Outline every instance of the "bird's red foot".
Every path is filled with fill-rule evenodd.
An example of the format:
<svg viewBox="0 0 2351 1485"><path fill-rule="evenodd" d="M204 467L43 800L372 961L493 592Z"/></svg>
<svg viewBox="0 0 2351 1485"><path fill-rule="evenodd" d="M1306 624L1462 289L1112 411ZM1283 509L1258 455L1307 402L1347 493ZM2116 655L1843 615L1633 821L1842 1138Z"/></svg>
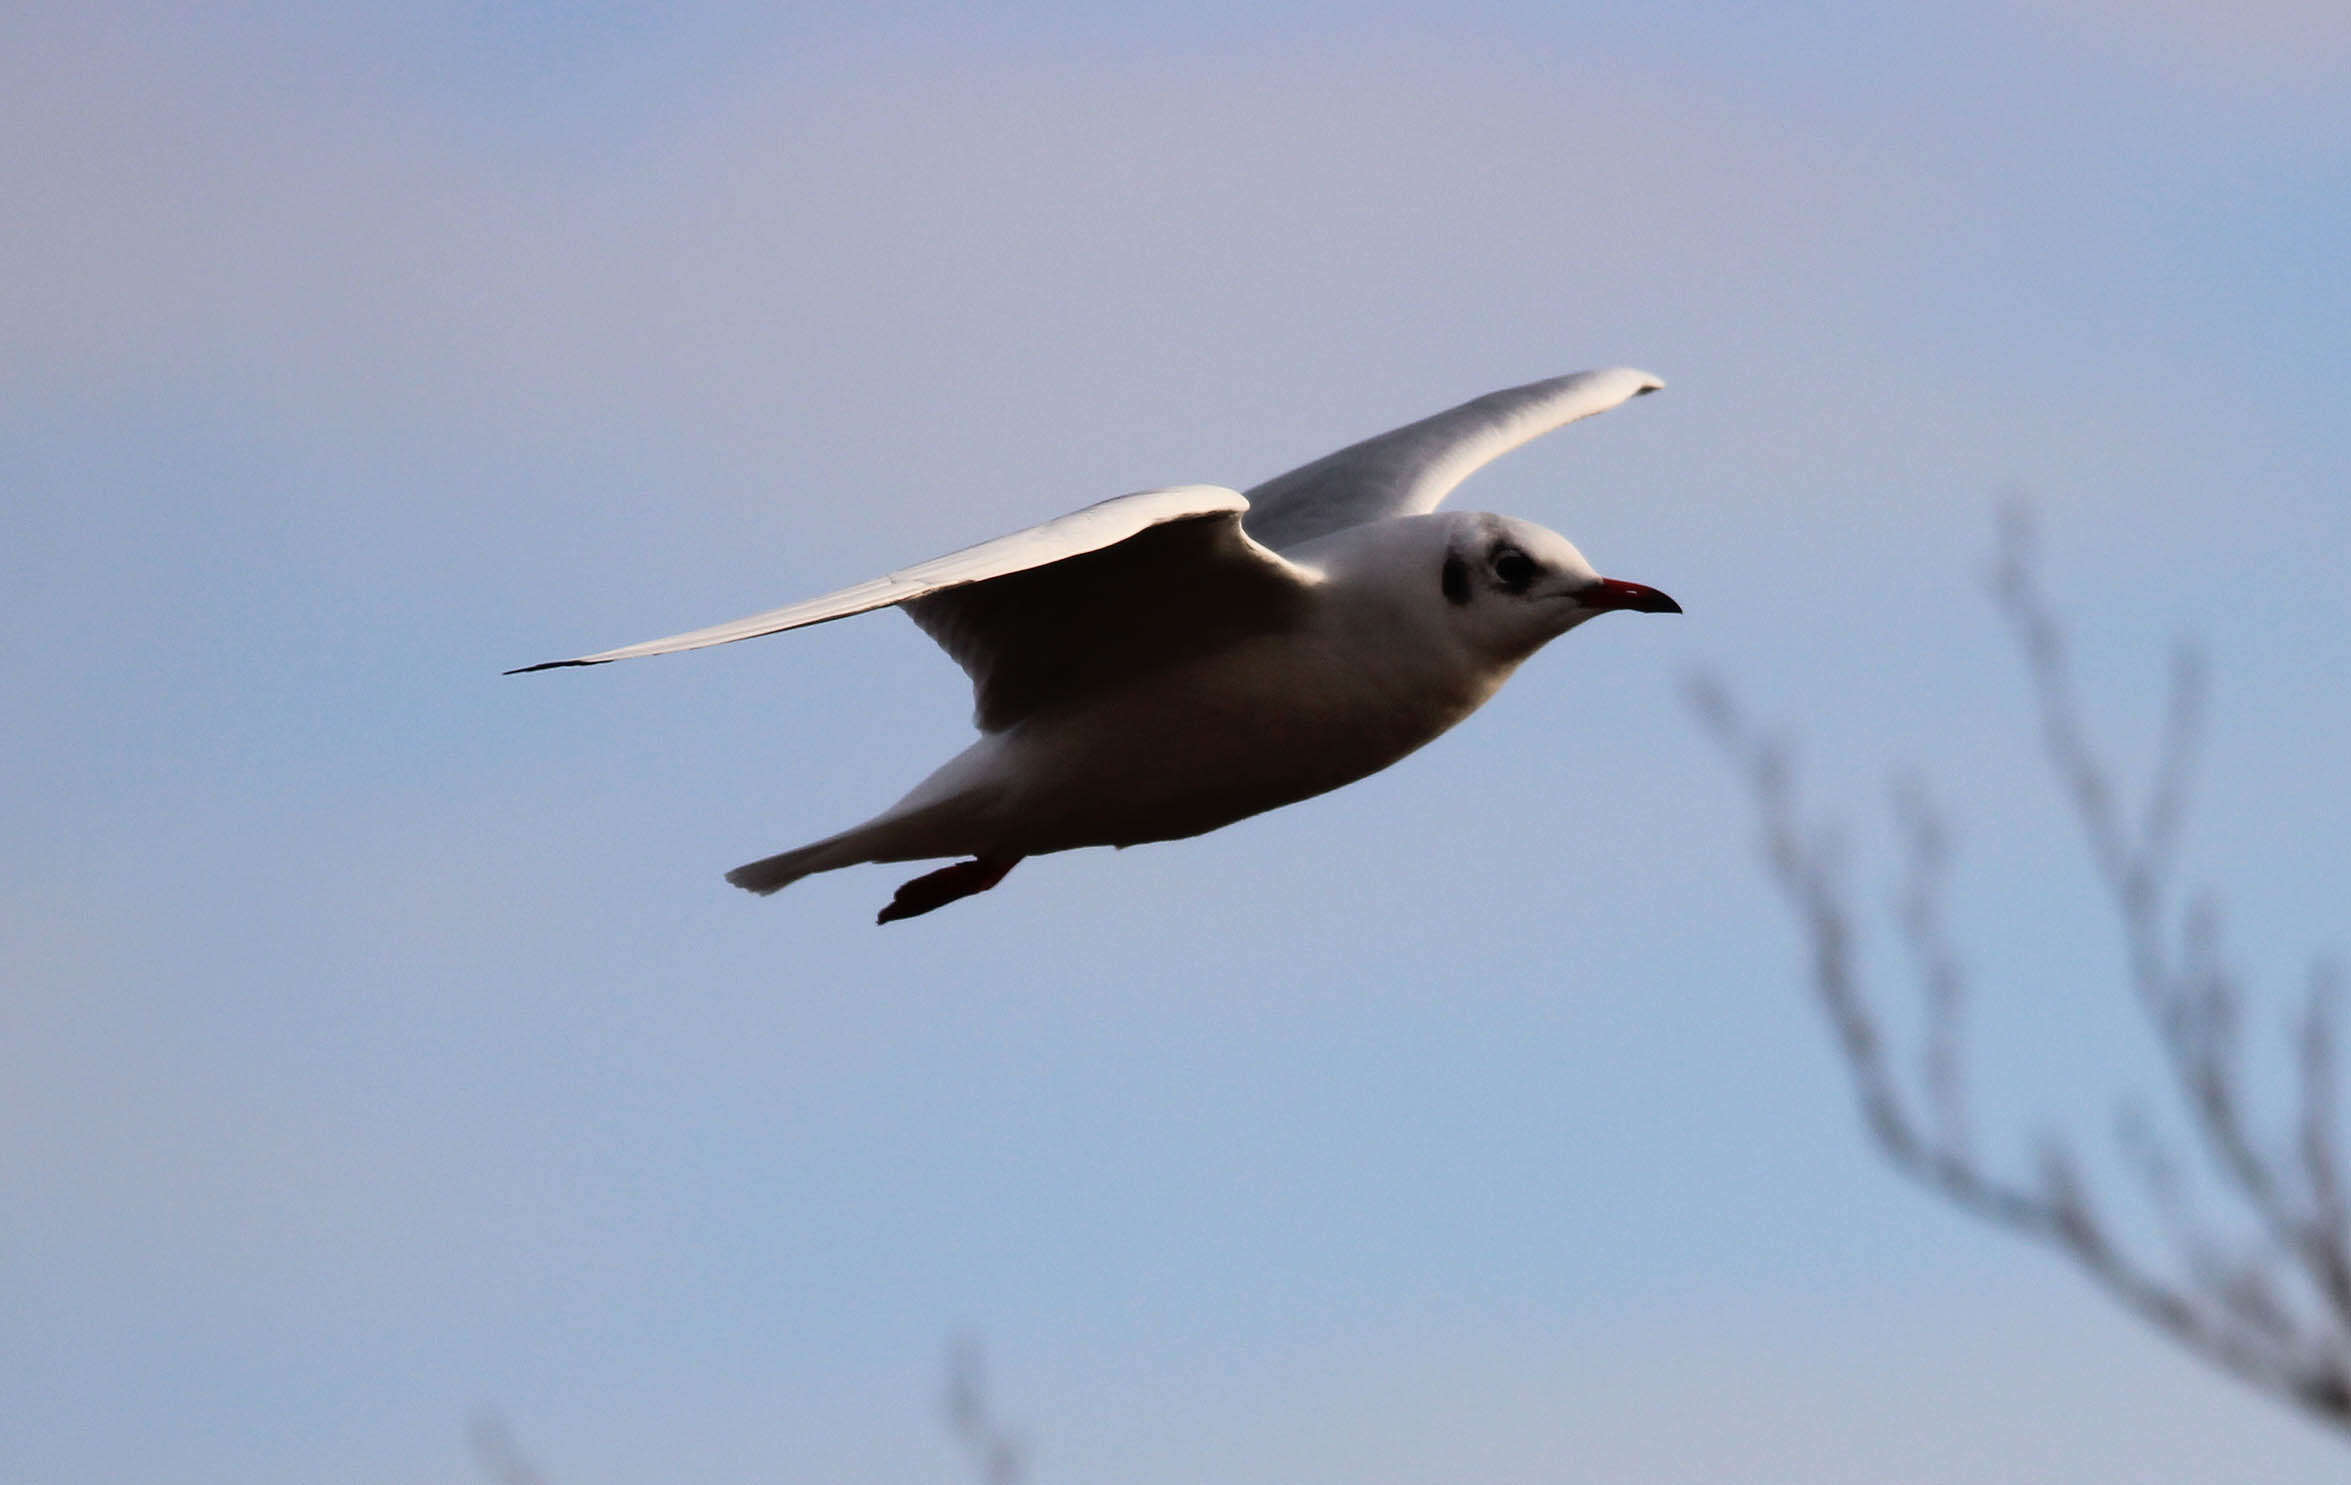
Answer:
<svg viewBox="0 0 2351 1485"><path fill-rule="evenodd" d="M876 919L878 925L925 914L950 902L994 888L1022 858L1015 856L1003 858L982 857L938 869L901 885L888 905L882 909Z"/></svg>

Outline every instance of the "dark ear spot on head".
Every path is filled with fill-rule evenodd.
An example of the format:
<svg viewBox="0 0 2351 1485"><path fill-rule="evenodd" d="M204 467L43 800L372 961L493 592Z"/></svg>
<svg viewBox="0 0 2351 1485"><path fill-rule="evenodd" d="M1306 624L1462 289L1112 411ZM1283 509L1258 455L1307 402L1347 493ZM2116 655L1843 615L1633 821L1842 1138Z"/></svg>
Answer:
<svg viewBox="0 0 2351 1485"><path fill-rule="evenodd" d="M1442 569L1441 584L1444 595L1450 602L1458 606L1467 604L1471 598L1468 565L1457 553L1448 553Z"/></svg>

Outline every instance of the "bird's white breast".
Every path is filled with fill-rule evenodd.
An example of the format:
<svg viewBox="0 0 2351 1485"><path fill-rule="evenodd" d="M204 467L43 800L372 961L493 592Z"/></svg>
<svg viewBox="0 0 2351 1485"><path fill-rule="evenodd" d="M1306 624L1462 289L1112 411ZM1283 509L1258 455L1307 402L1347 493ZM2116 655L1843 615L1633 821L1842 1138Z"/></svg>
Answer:
<svg viewBox="0 0 2351 1485"><path fill-rule="evenodd" d="M1062 710L1040 714L973 750L988 753L986 772L1000 788L1002 849L1031 854L1094 844L1124 845L1199 834L1256 813L1328 791L1382 769L1449 729L1485 700L1508 674L1463 650L1431 607L1375 584L1335 581L1324 588L1308 622L1299 629L1265 634Z"/></svg>

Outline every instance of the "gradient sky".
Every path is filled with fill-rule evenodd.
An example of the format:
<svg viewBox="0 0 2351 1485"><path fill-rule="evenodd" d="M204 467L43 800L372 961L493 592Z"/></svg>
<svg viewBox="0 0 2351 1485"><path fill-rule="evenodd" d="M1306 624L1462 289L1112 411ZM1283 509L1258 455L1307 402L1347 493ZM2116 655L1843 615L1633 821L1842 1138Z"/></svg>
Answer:
<svg viewBox="0 0 2351 1485"><path fill-rule="evenodd" d="M2340 1443L2206 1373L2104 1306L2058 1263L1934 1207L1866 1151L1733 785L1681 698L1701 667L1800 738L1811 798L1848 824L1858 891L1885 897L1884 781L1910 765L1934 778L1961 834L1954 920L1982 984L1975 1097L1988 1150L2019 1160L2045 1122L2098 1141L2115 1094L2151 1072L1981 581L2000 499L2029 493L2102 736L2143 767L2168 645L2192 635L2215 661L2215 730L2189 865L2227 895L2239 961L2273 991L2343 933L2351 817L2350 16L2339 4L2029 0L1973 6L1532 4L1083 6L136 6L98 2L0 18L0 678L10 759L0 797L0 1480L224 1482L471 1480L466 1418L494 1406L554 1483L968 1479L936 1418L946 1338L978 1333L1042 1482L2339 1480ZM724 868L861 819L962 744L968 700L954 667L893 615L642 665L506 679L501 669L735 617L1149 484L1253 481L1492 387L1619 362L1660 372L1669 390L1503 460L1457 498L1560 527L1605 571L1665 587L1686 618L1607 618L1547 651L1462 729L1373 781L1192 842L1033 860L994 894L884 932L870 922L902 871L852 869L758 902L722 886Z"/></svg>

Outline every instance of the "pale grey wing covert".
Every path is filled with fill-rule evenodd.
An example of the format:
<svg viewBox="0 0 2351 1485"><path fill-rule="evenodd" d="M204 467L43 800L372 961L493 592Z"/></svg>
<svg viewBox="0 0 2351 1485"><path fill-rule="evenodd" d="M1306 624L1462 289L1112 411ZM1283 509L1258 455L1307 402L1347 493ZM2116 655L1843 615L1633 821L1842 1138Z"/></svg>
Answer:
<svg viewBox="0 0 2351 1485"><path fill-rule="evenodd" d="M1664 386L1660 379L1642 371L1618 368L1581 372L1490 393L1446 411L1339 450L1248 490L1247 533L1273 550L1286 551L1332 532L1384 519L1433 512L1460 482L1485 464L1543 434Z"/></svg>
<svg viewBox="0 0 2351 1485"><path fill-rule="evenodd" d="M1252 541L1240 528L1247 501L1230 489L1195 484L1114 497L1052 521L817 598L675 636L526 668L522 671L597 664L725 644L899 605L972 676L978 725L998 731L1042 706L1161 669L1181 659L1215 651L1246 635L1283 628L1297 616L1316 577Z"/></svg>

